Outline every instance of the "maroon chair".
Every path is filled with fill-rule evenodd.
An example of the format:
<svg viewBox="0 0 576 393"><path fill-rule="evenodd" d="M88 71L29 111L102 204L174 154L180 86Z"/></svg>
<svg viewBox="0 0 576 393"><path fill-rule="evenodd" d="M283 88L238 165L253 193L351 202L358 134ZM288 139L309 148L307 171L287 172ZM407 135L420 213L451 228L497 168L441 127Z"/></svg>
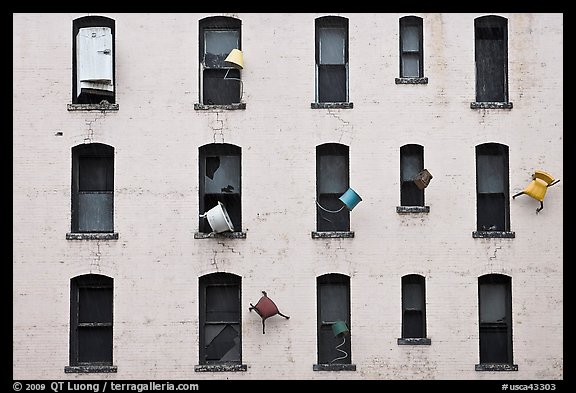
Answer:
<svg viewBox="0 0 576 393"><path fill-rule="evenodd" d="M287 319L291 318L283 314L279 311L277 306L271 299L267 297L267 293L264 291L262 291L263 295L259 300L256 305L250 304L249 311L255 310L259 315L262 319L263 330L263 334L265 334L265 320L268 318L278 314L279 315Z"/></svg>

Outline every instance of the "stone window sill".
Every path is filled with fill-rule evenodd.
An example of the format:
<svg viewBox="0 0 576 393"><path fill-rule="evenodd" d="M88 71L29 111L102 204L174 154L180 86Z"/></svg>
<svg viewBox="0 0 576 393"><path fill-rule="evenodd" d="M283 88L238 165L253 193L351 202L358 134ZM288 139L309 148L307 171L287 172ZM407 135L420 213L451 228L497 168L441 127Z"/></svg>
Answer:
<svg viewBox="0 0 576 393"><path fill-rule="evenodd" d="M119 104L112 104L105 102L107 103L93 104L67 104L67 110L70 111L119 111Z"/></svg>
<svg viewBox="0 0 576 393"><path fill-rule="evenodd" d="M398 345L431 345L431 339L427 338L398 338L397 341Z"/></svg>
<svg viewBox="0 0 576 393"><path fill-rule="evenodd" d="M80 365L78 366L65 366L64 370L66 374L67 373L117 373L117 366L109 365Z"/></svg>
<svg viewBox="0 0 576 393"><path fill-rule="evenodd" d="M194 369L195 372L243 372L247 371L247 364L210 364L208 365L196 365Z"/></svg>
<svg viewBox="0 0 576 393"><path fill-rule="evenodd" d="M429 213L430 211L430 207L428 206L398 206L396 208L396 212L399 214L424 213Z"/></svg>
<svg viewBox="0 0 576 393"><path fill-rule="evenodd" d="M118 240L120 235L116 232L111 233L66 233L66 239L69 240Z"/></svg>
<svg viewBox="0 0 576 393"><path fill-rule="evenodd" d="M470 104L470 108L473 109L512 109L513 107L513 103L511 102L471 102Z"/></svg>
<svg viewBox="0 0 576 393"><path fill-rule="evenodd" d="M221 239L225 238L232 239L245 239L246 237L246 232L228 232L214 233L210 233L196 232L194 235L194 239L201 239L216 238Z"/></svg>
<svg viewBox="0 0 576 393"><path fill-rule="evenodd" d="M518 365L512 364L490 363L487 363L483 364L476 364L475 367L475 371L518 371Z"/></svg>
<svg viewBox="0 0 576 393"><path fill-rule="evenodd" d="M311 109L353 109L353 103L351 102L324 102L322 103L315 102L311 103Z"/></svg>
<svg viewBox="0 0 576 393"><path fill-rule="evenodd" d="M314 364L313 367L313 371L356 371L356 365L354 364Z"/></svg>
<svg viewBox="0 0 576 393"><path fill-rule="evenodd" d="M515 238L515 232L507 231L473 231L472 233L472 237L475 238Z"/></svg>
<svg viewBox="0 0 576 393"><path fill-rule="evenodd" d="M312 231L310 236L314 239L335 238L354 238L354 232L352 231L332 231L322 232Z"/></svg>
<svg viewBox="0 0 576 393"><path fill-rule="evenodd" d="M412 77L408 78L406 77L403 77L399 78L395 78L395 83L398 84L428 84L428 78L426 77Z"/></svg>
<svg viewBox="0 0 576 393"><path fill-rule="evenodd" d="M205 104L195 103L194 105L194 109L197 110L245 110L246 108L246 103L242 103L222 104Z"/></svg>

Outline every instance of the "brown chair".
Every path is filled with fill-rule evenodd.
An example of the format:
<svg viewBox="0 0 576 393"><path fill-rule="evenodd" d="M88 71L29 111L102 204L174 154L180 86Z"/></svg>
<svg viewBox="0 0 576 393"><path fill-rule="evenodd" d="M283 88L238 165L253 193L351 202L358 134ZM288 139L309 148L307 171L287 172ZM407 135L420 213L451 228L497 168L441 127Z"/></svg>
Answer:
<svg viewBox="0 0 576 393"><path fill-rule="evenodd" d="M267 293L264 291L262 291L263 295L255 306L251 302L250 305L249 311L255 310L259 314L262 319L263 330L263 334L265 334L265 320L268 318L277 314L287 319L291 318L283 314L279 311L277 306L271 299L267 297Z"/></svg>

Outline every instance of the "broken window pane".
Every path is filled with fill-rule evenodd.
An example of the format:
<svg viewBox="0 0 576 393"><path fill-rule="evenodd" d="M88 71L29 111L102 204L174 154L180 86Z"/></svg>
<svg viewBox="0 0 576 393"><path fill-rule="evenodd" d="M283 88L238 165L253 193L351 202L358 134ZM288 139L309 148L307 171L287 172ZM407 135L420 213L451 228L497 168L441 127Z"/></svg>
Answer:
<svg viewBox="0 0 576 393"><path fill-rule="evenodd" d="M204 62L206 67L216 67L220 68L225 67L229 67L224 61L232 49L239 49L239 30L205 30L205 53Z"/></svg>
<svg viewBox="0 0 576 393"><path fill-rule="evenodd" d="M205 188L205 193L239 193L240 189L240 156L220 156L218 157L206 157L206 165Z"/></svg>
<svg viewBox="0 0 576 393"><path fill-rule="evenodd" d="M206 361L210 362L219 361L240 361L239 341L239 333L238 328L231 324L206 324L205 329L206 357Z"/></svg>

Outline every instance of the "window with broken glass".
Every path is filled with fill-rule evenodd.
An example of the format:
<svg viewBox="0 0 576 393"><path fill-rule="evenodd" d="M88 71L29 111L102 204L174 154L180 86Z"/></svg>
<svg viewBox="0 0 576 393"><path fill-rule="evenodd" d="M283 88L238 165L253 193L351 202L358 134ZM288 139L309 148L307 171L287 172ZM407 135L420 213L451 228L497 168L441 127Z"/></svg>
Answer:
<svg viewBox="0 0 576 393"><path fill-rule="evenodd" d="M516 370L517 366L513 365L512 336L512 314L511 277L499 274L487 274L478 278L479 304L479 324L480 364L475 368L479 371L486 370Z"/></svg>
<svg viewBox="0 0 576 393"><path fill-rule="evenodd" d="M424 189L420 189L415 183L414 180L418 174L420 172L424 169L423 148L421 145L409 144L411 145L405 145L400 148L400 166L401 188L400 192L401 196L401 206L424 206Z"/></svg>
<svg viewBox="0 0 576 393"><path fill-rule="evenodd" d="M199 204L200 216L221 202L224 206L233 224L234 232L238 232L242 231L241 201L241 148L234 145L222 143L217 144L213 143L199 147ZM199 231L205 233L210 233L212 230L207 219L203 217L199 217Z"/></svg>
<svg viewBox="0 0 576 393"><path fill-rule="evenodd" d="M199 31L200 37L199 54L201 94L200 101L206 105L226 105L240 103L242 88L240 70L227 65L224 61L232 49L241 49L241 20L232 17L216 16L199 20Z"/></svg>
<svg viewBox="0 0 576 393"><path fill-rule="evenodd" d="M241 351L242 347L241 336L241 277L228 273L214 273L200 277L199 283L200 317L200 365L209 365L240 364L242 360Z"/></svg>

